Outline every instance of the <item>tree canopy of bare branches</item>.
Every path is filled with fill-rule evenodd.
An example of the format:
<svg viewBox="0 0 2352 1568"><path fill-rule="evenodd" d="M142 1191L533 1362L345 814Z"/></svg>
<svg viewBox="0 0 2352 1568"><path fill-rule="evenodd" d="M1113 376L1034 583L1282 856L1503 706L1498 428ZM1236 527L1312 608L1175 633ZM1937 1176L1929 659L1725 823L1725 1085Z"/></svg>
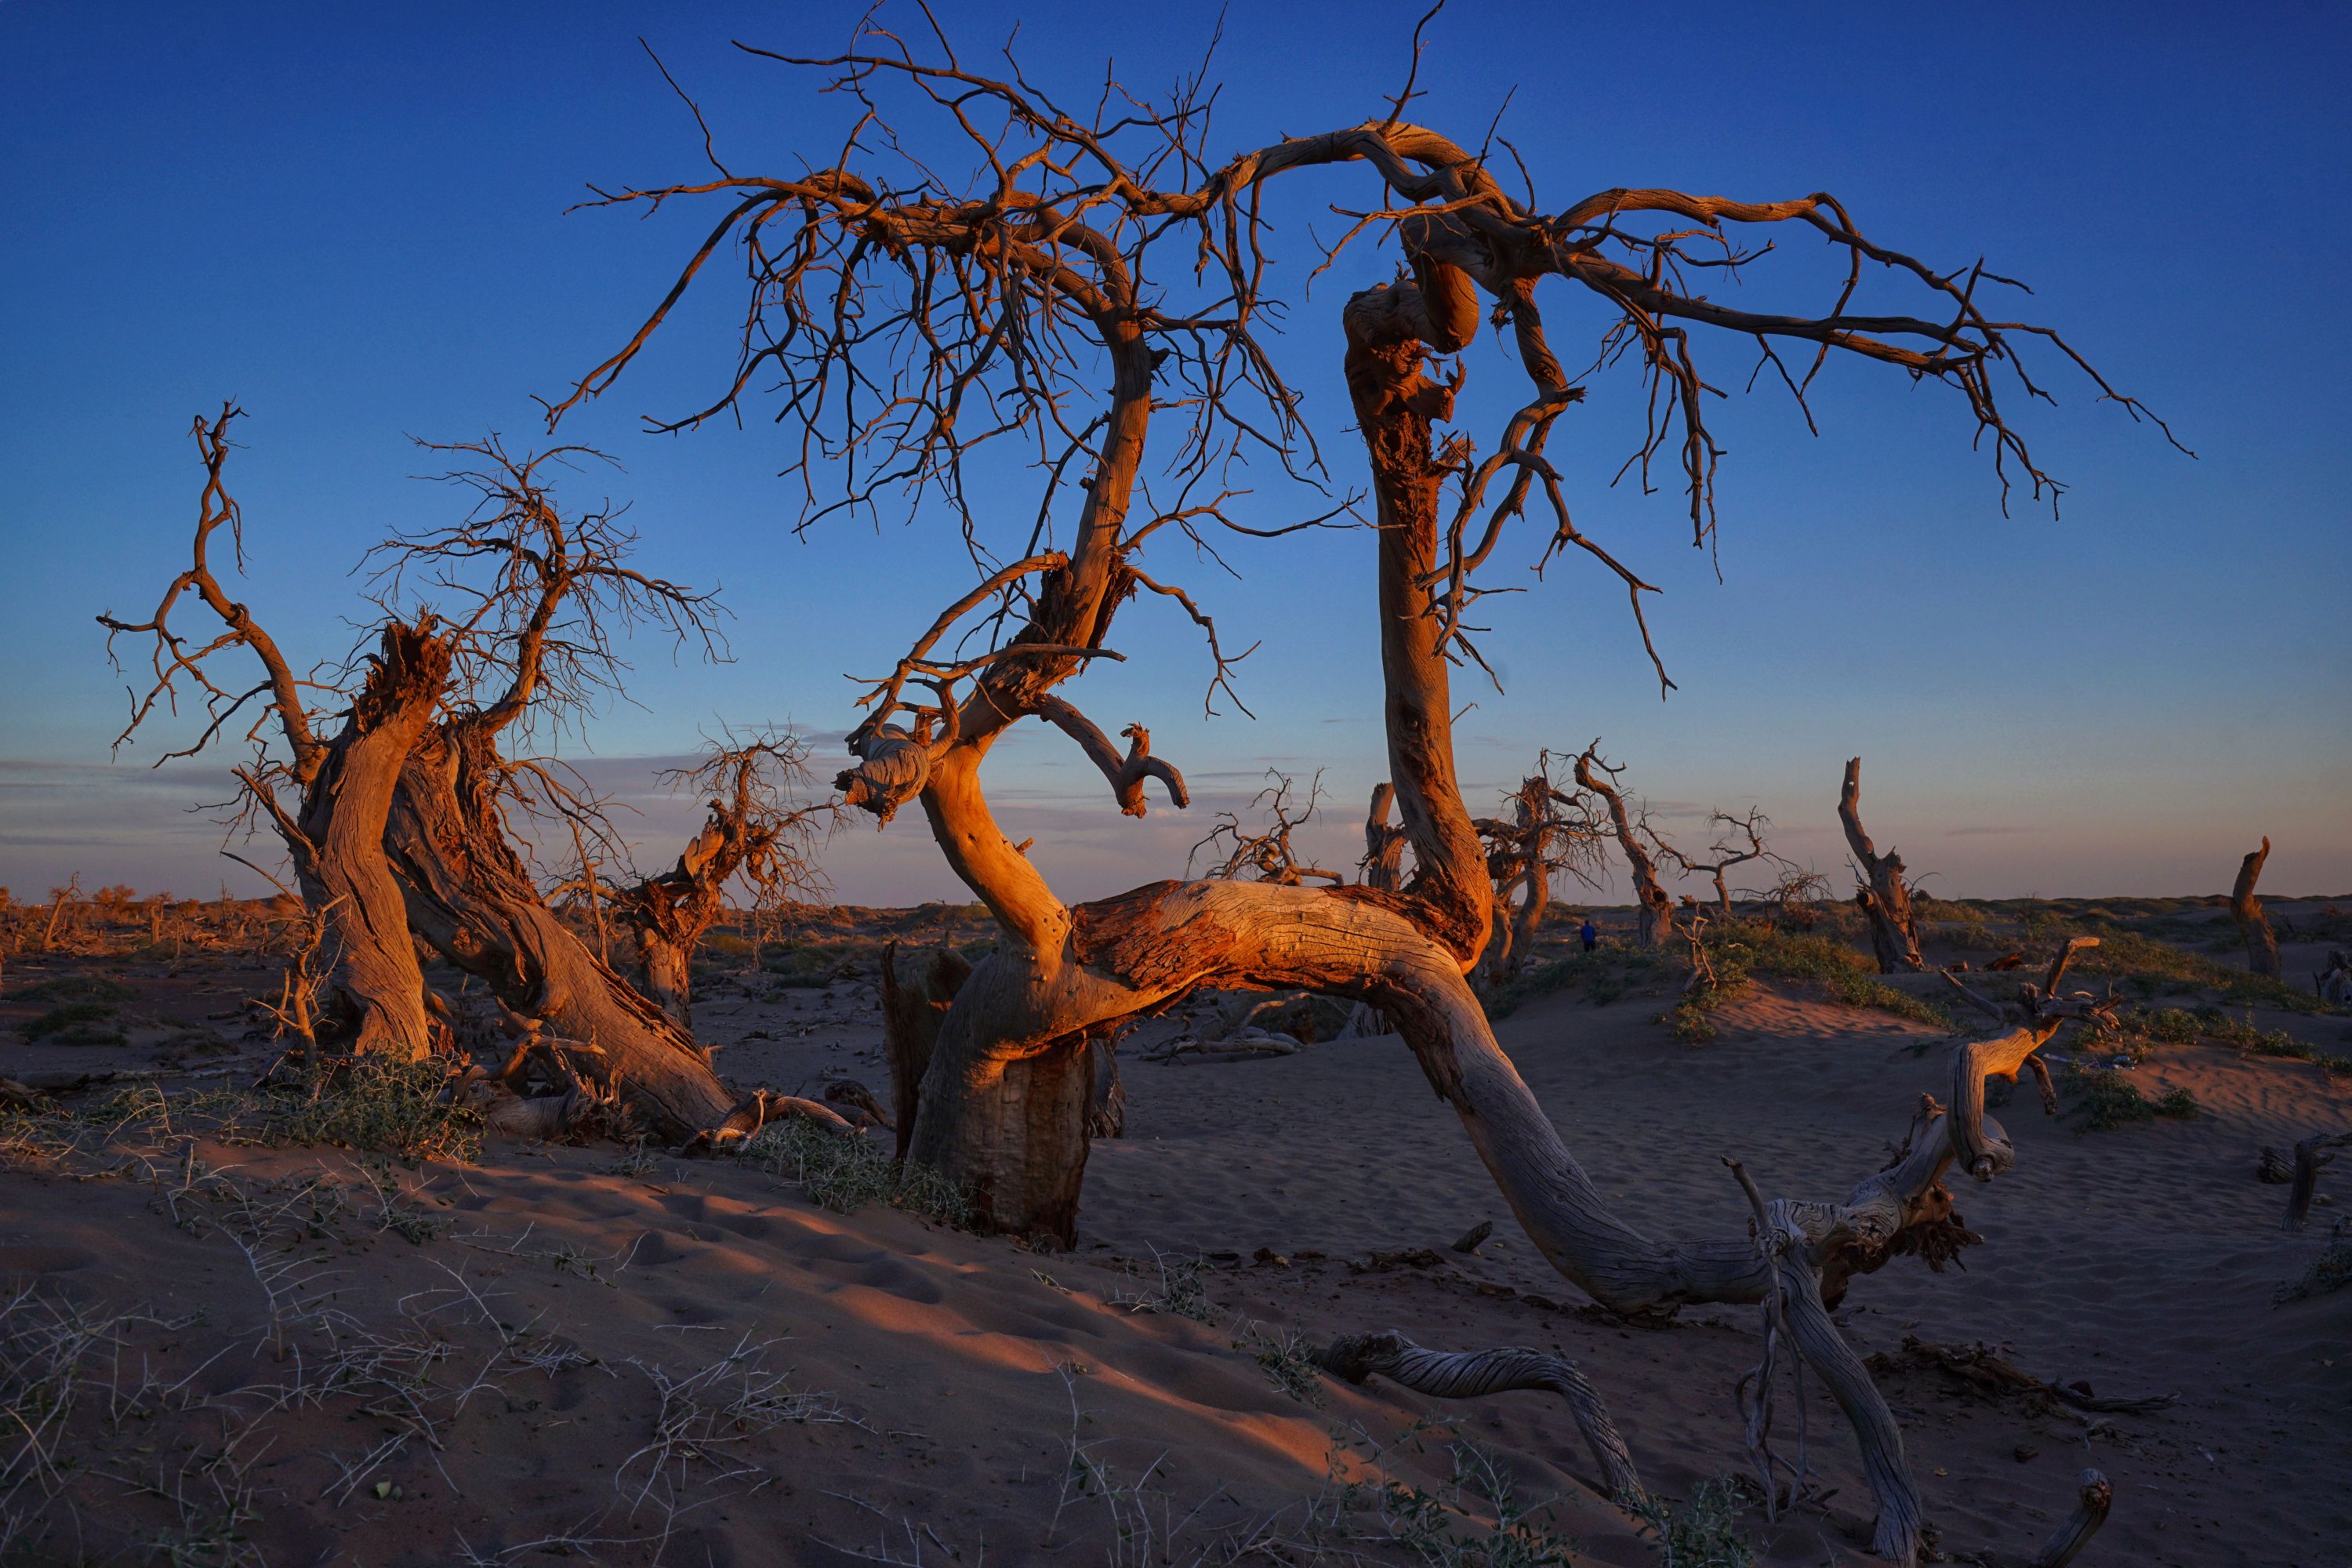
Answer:
<svg viewBox="0 0 2352 1568"><path fill-rule="evenodd" d="M118 748L185 697L202 708L205 725L194 742L157 760L194 755L244 718L254 755L236 770L245 793L246 819L257 813L285 843L300 891L315 922L315 1039L329 1050L419 1058L436 1044L423 977L406 930L402 897L382 844L399 770L432 720L453 672L448 628L427 611L386 614L374 653L360 659L355 690L312 672L301 676L249 606L231 596L214 563L224 530L236 566L245 564L243 515L224 478L239 408L226 402L213 419L196 418L193 432L205 471L189 566L173 579L149 619L135 623L101 614L110 655L118 637L149 637L150 685L134 698ZM193 599L218 624L209 636L186 630L184 605ZM228 676L222 659L234 649L252 656L254 683Z"/></svg>
<svg viewBox="0 0 2352 1568"><path fill-rule="evenodd" d="M1009 61L994 74L969 66L937 31L917 44L866 20L845 54L776 58L854 108L854 125L792 174L737 173L710 148L714 177L601 195L644 210L705 202L717 210L658 306L549 411L551 420L609 391L722 254L743 269L732 369L703 407L653 422L674 431L772 396L807 525L884 502L949 513L973 561L973 584L865 684L844 790L879 816L918 802L947 862L997 917L1005 939L955 991L924 1072L908 1156L967 1184L981 1216L1002 1228L1070 1239L1086 1156L1089 1034L1208 985L1310 990L1370 1003L1389 1016L1469 1134L1528 1234L1569 1279L1619 1311L1784 1296L1811 1327L1800 1345L1855 1419L1880 1500L1879 1549L1910 1562L1921 1518L1891 1416L1829 1321L1819 1292L1915 1246L1950 1212L1939 1177L1954 1159L1979 1176L2003 1166L1990 1122L1921 1111L1903 1161L1839 1205L1774 1203L1768 1215L1793 1267L1775 1272L1747 1237L1664 1245L1612 1215L1497 1046L1465 976L1486 949L1495 904L1487 860L1454 771L1450 669L1483 660L1466 617L1540 487L1543 521L1519 558L1581 552L1623 586L1647 647L1643 579L1575 522L1549 437L1589 387L1555 353L1538 289L1555 280L1601 310L1595 367L1631 359L1649 383L1647 430L1628 468L1673 453L1696 544L1712 537L1719 448L1706 425L1706 338L1746 342L1798 399L1832 358L1888 367L1955 394L2000 477L2054 497L2004 400L2045 395L2026 355L2045 349L2139 417L2056 333L1990 305L2014 285L1977 265L1943 271L1864 236L1843 204L1823 193L1759 201L1612 187L1555 206L1507 189L1492 154L1405 119L1410 87L1382 117L1213 159L1205 71L1151 101L1108 79L1091 107L1063 101ZM1101 659L1130 601L1179 610L1208 645L1208 702L1233 700L1235 661L1215 620L1153 552L1252 531L1232 508L1243 462L1309 487L1287 530L1328 525L1347 512L1269 331L1283 316L1266 193L1318 171L1360 192L1324 263L1362 237L1398 247L1394 280L1355 292L1339 310L1348 390L1369 469L1390 781L1412 871L1396 886L1301 886L1307 873L1154 883L1093 903L1066 904L993 819L980 773L995 741ZM1820 314L1738 310L1711 296L1773 252L1742 235L1806 233L1837 258L1839 278ZM1459 354L1490 321L1525 379L1524 400L1482 451L1467 431L1439 440L1462 379L1426 374L1432 357ZM972 472L990 446L1035 465L1037 509L1014 544L992 549ZM2011 1071L2050 1037L2038 1023L1967 1055L1956 1074ZM1912 291L1910 310L1864 307L1865 275Z"/></svg>

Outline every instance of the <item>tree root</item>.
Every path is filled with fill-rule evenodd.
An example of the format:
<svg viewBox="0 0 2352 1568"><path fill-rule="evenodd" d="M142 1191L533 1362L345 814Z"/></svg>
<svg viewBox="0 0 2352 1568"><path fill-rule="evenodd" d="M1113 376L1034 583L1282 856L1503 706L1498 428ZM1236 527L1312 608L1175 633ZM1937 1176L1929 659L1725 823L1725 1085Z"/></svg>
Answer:
<svg viewBox="0 0 2352 1568"><path fill-rule="evenodd" d="M1864 1363L1874 1375L1911 1370L1933 1370L1991 1397L2023 1396L2046 1408L2052 1401L2083 1411L2105 1414L2142 1414L2166 1408L2178 1402L2178 1395L2168 1394L2137 1398L2097 1397L2086 1383L2066 1384L2035 1377L1981 1345L1935 1344L1906 1334L1898 1351L1873 1352Z"/></svg>
<svg viewBox="0 0 2352 1568"><path fill-rule="evenodd" d="M1315 1355L1318 1366L1357 1384L1376 1373L1416 1392L1442 1398L1469 1399L1494 1393L1523 1390L1553 1392L1563 1396L1605 1482L1608 1496L1620 1502L1638 1501L1645 1496L1629 1450L1609 1416L1604 1402L1571 1361L1538 1351L1512 1347L1480 1352L1449 1352L1423 1349L1395 1331L1343 1336Z"/></svg>

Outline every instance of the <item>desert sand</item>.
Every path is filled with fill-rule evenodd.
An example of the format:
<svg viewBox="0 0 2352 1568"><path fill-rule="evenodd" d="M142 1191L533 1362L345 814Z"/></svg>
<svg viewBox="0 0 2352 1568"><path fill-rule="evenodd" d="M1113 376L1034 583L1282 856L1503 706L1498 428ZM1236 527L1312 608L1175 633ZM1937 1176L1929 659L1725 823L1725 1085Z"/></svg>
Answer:
<svg viewBox="0 0 2352 1568"><path fill-rule="evenodd" d="M407 1165L349 1150L253 1146L154 1117L58 1160L15 1142L0 1187L0 1276L7 1284L9 1562L394 1564L574 1561L667 1564L1507 1561L1415 1541L1416 1499L1455 1499L1454 1540L1492 1530L1498 1476L1560 1563L1658 1563L1659 1548L1609 1500L1559 1400L1528 1392L1453 1403L1313 1373L1297 1348L1381 1328L1444 1349L1528 1344L1574 1358L1606 1399L1652 1490L1676 1496L1748 1468L1732 1389L1761 1347L1757 1310L1702 1308L1659 1327L1612 1321L1549 1268L1516 1227L1456 1123L1393 1037L1328 1041L1266 1060L1148 1059L1189 1025L1180 1016L1125 1041L1126 1136L1095 1143L1076 1251L1045 1254L872 1203L844 1215L745 1161L492 1138L477 1161ZM2352 1562L2352 1290L2273 1304L2325 1246L2333 1204L2299 1236L2281 1230L2284 1188L2254 1180L2256 1149L2352 1123L2352 1088L2317 1065L2202 1044L2165 1047L2137 1070L2146 1091L2193 1090L2199 1115L2084 1133L2020 1099L2003 1112L2021 1151L2016 1173L1957 1195L1981 1244L1940 1275L1906 1258L1857 1281L1837 1320L1863 1352L1982 1343L2026 1372L2113 1397L2178 1396L2153 1412L2091 1414L2045 1397L1990 1395L1926 1365L1882 1370L1947 1561L2022 1563L2068 1510L2085 1465L2113 1480L2116 1507L2084 1563L2305 1565ZM1661 1234L1738 1233L1747 1210L1717 1157L1736 1154L1772 1190L1837 1193L1881 1163L1919 1092L1942 1081L1944 1031L1827 1001L1808 983L1759 980L1717 1011L1717 1037L1689 1046L1658 1025L1658 996L1539 995L1498 1022L1498 1036L1584 1165L1633 1223ZM854 973L819 989L710 978L696 1016L729 1079L811 1094L844 1074L883 1086L872 978ZM1836 1407L1809 1388L1808 1449L1827 1504L1742 1521L1764 1563L1864 1562L1869 1500ZM224 960L132 979L153 1012L229 1015L269 973ZM0 1076L121 1071L128 1046L0 1047ZM76 1332L86 1350L68 1407L24 1396L42 1354ZM171 1089L232 1081L235 1042L184 1057ZM2343 1019L2263 1011L2252 1021L2334 1049ZM76 966L65 959L12 964L9 995ZM1455 1451L1484 1457L1486 1479L1455 1490ZM1473 1254L1449 1245L1481 1220L1496 1229ZM2311 969L2318 950L2289 947L2288 973Z"/></svg>

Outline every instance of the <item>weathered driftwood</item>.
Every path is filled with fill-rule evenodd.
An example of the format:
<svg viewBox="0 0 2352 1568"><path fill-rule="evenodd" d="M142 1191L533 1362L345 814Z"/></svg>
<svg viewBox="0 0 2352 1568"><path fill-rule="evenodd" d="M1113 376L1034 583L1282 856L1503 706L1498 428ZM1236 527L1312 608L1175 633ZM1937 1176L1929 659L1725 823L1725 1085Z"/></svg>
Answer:
<svg viewBox="0 0 2352 1568"><path fill-rule="evenodd" d="M2272 847L2265 835L2258 849L2244 856L2231 895L2231 911L2246 947L2249 972L2276 979L2284 973L2277 940L2256 892L2256 886Z"/></svg>
<svg viewBox="0 0 2352 1568"><path fill-rule="evenodd" d="M2298 1142L2295 1146L2289 1196L2282 1228L2290 1233L2301 1230L2315 1199L2319 1170L2336 1160L2332 1149L2352 1143L2352 1132L2315 1133Z"/></svg>
<svg viewBox="0 0 2352 1568"><path fill-rule="evenodd" d="M1959 1345L1932 1343L1906 1334L1897 1351L1874 1352L1865 1360L1870 1370L1880 1374L1905 1369L1932 1370L1958 1383L1991 1395L2021 1397L2043 1407L2053 1403L2095 1414L2147 1414L2178 1404L2177 1394L2134 1397L2101 1396L2085 1384L2038 1378L2011 1363L1983 1344Z"/></svg>
<svg viewBox="0 0 2352 1568"><path fill-rule="evenodd" d="M2060 1524L2042 1547L2028 1563L2025 1568L2066 1568L2105 1521L2112 1507L2113 1488L2100 1470L2086 1468L2077 1478L2077 1503L2074 1511Z"/></svg>
<svg viewBox="0 0 2352 1568"><path fill-rule="evenodd" d="M1602 1494L1620 1502L1638 1501L1644 1496L1631 1453L1611 1419L1604 1402L1571 1360L1535 1350L1511 1347L1479 1352L1450 1352L1423 1349L1394 1331L1340 1337L1315 1355L1321 1368L1353 1384L1377 1373L1416 1392L1440 1398L1470 1399L1504 1392L1532 1391L1556 1393L1564 1399L1601 1474Z"/></svg>
<svg viewBox="0 0 2352 1568"><path fill-rule="evenodd" d="M828 1102L849 1105L859 1111L864 1119L887 1131L896 1131L896 1121L875 1094L860 1081L853 1079L842 1079L827 1083L823 1096Z"/></svg>
<svg viewBox="0 0 2352 1568"><path fill-rule="evenodd" d="M1838 815L1861 878L1855 898L1866 915L1880 973L1887 973L1924 969L1909 888L1902 858L1891 848L1883 856L1877 854L1859 816L1861 758L1848 760L1841 790Z"/></svg>

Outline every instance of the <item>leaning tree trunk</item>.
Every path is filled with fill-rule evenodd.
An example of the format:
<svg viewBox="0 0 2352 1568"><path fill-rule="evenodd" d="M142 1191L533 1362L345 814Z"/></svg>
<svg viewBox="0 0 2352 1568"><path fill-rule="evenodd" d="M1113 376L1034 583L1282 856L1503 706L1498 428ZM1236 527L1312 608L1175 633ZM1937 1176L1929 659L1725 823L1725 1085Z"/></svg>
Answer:
<svg viewBox="0 0 2352 1568"><path fill-rule="evenodd" d="M1643 840L1621 791L1594 766L1596 752L1589 749L1576 762L1573 773L1581 787L1601 799L1608 808L1614 837L1628 864L1636 903L1636 944L1647 950L1665 946L1675 934L1672 900L1661 885L1656 859Z"/></svg>
<svg viewBox="0 0 2352 1568"><path fill-rule="evenodd" d="M403 764L429 724L448 674L448 646L424 627L394 622L384 627L381 645L342 731L325 744L320 768L304 788L294 821L280 823L305 903L320 924L324 975L317 1007L319 1044L332 1051L415 1059L430 1054L436 1038L401 889L384 851L384 831Z"/></svg>
<svg viewBox="0 0 2352 1568"><path fill-rule="evenodd" d="M2270 851L2270 841L2264 836L2259 849L2244 857L2231 896L2231 910L2246 946L2249 970L2255 974L2277 978L2283 974L2283 965L2277 941L2254 889Z"/></svg>
<svg viewBox="0 0 2352 1568"><path fill-rule="evenodd" d="M1859 816L1861 759L1857 756L1846 764L1838 811L1845 837L1864 879L1855 897L1868 920L1879 972L1886 974L1926 968L1920 950L1909 888L1905 879L1905 863L1892 848L1884 857L1877 855Z"/></svg>
<svg viewBox="0 0 2352 1568"><path fill-rule="evenodd" d="M413 751L398 782L386 842L403 885L411 925L437 952L488 984L509 1009L543 1024L551 1047L563 1051L584 1078L614 1091L665 1140L680 1141L720 1129L739 1103L716 1077L709 1056L687 1032L600 960L547 905L505 836L496 796L501 773L490 738L463 718L443 724Z"/></svg>

